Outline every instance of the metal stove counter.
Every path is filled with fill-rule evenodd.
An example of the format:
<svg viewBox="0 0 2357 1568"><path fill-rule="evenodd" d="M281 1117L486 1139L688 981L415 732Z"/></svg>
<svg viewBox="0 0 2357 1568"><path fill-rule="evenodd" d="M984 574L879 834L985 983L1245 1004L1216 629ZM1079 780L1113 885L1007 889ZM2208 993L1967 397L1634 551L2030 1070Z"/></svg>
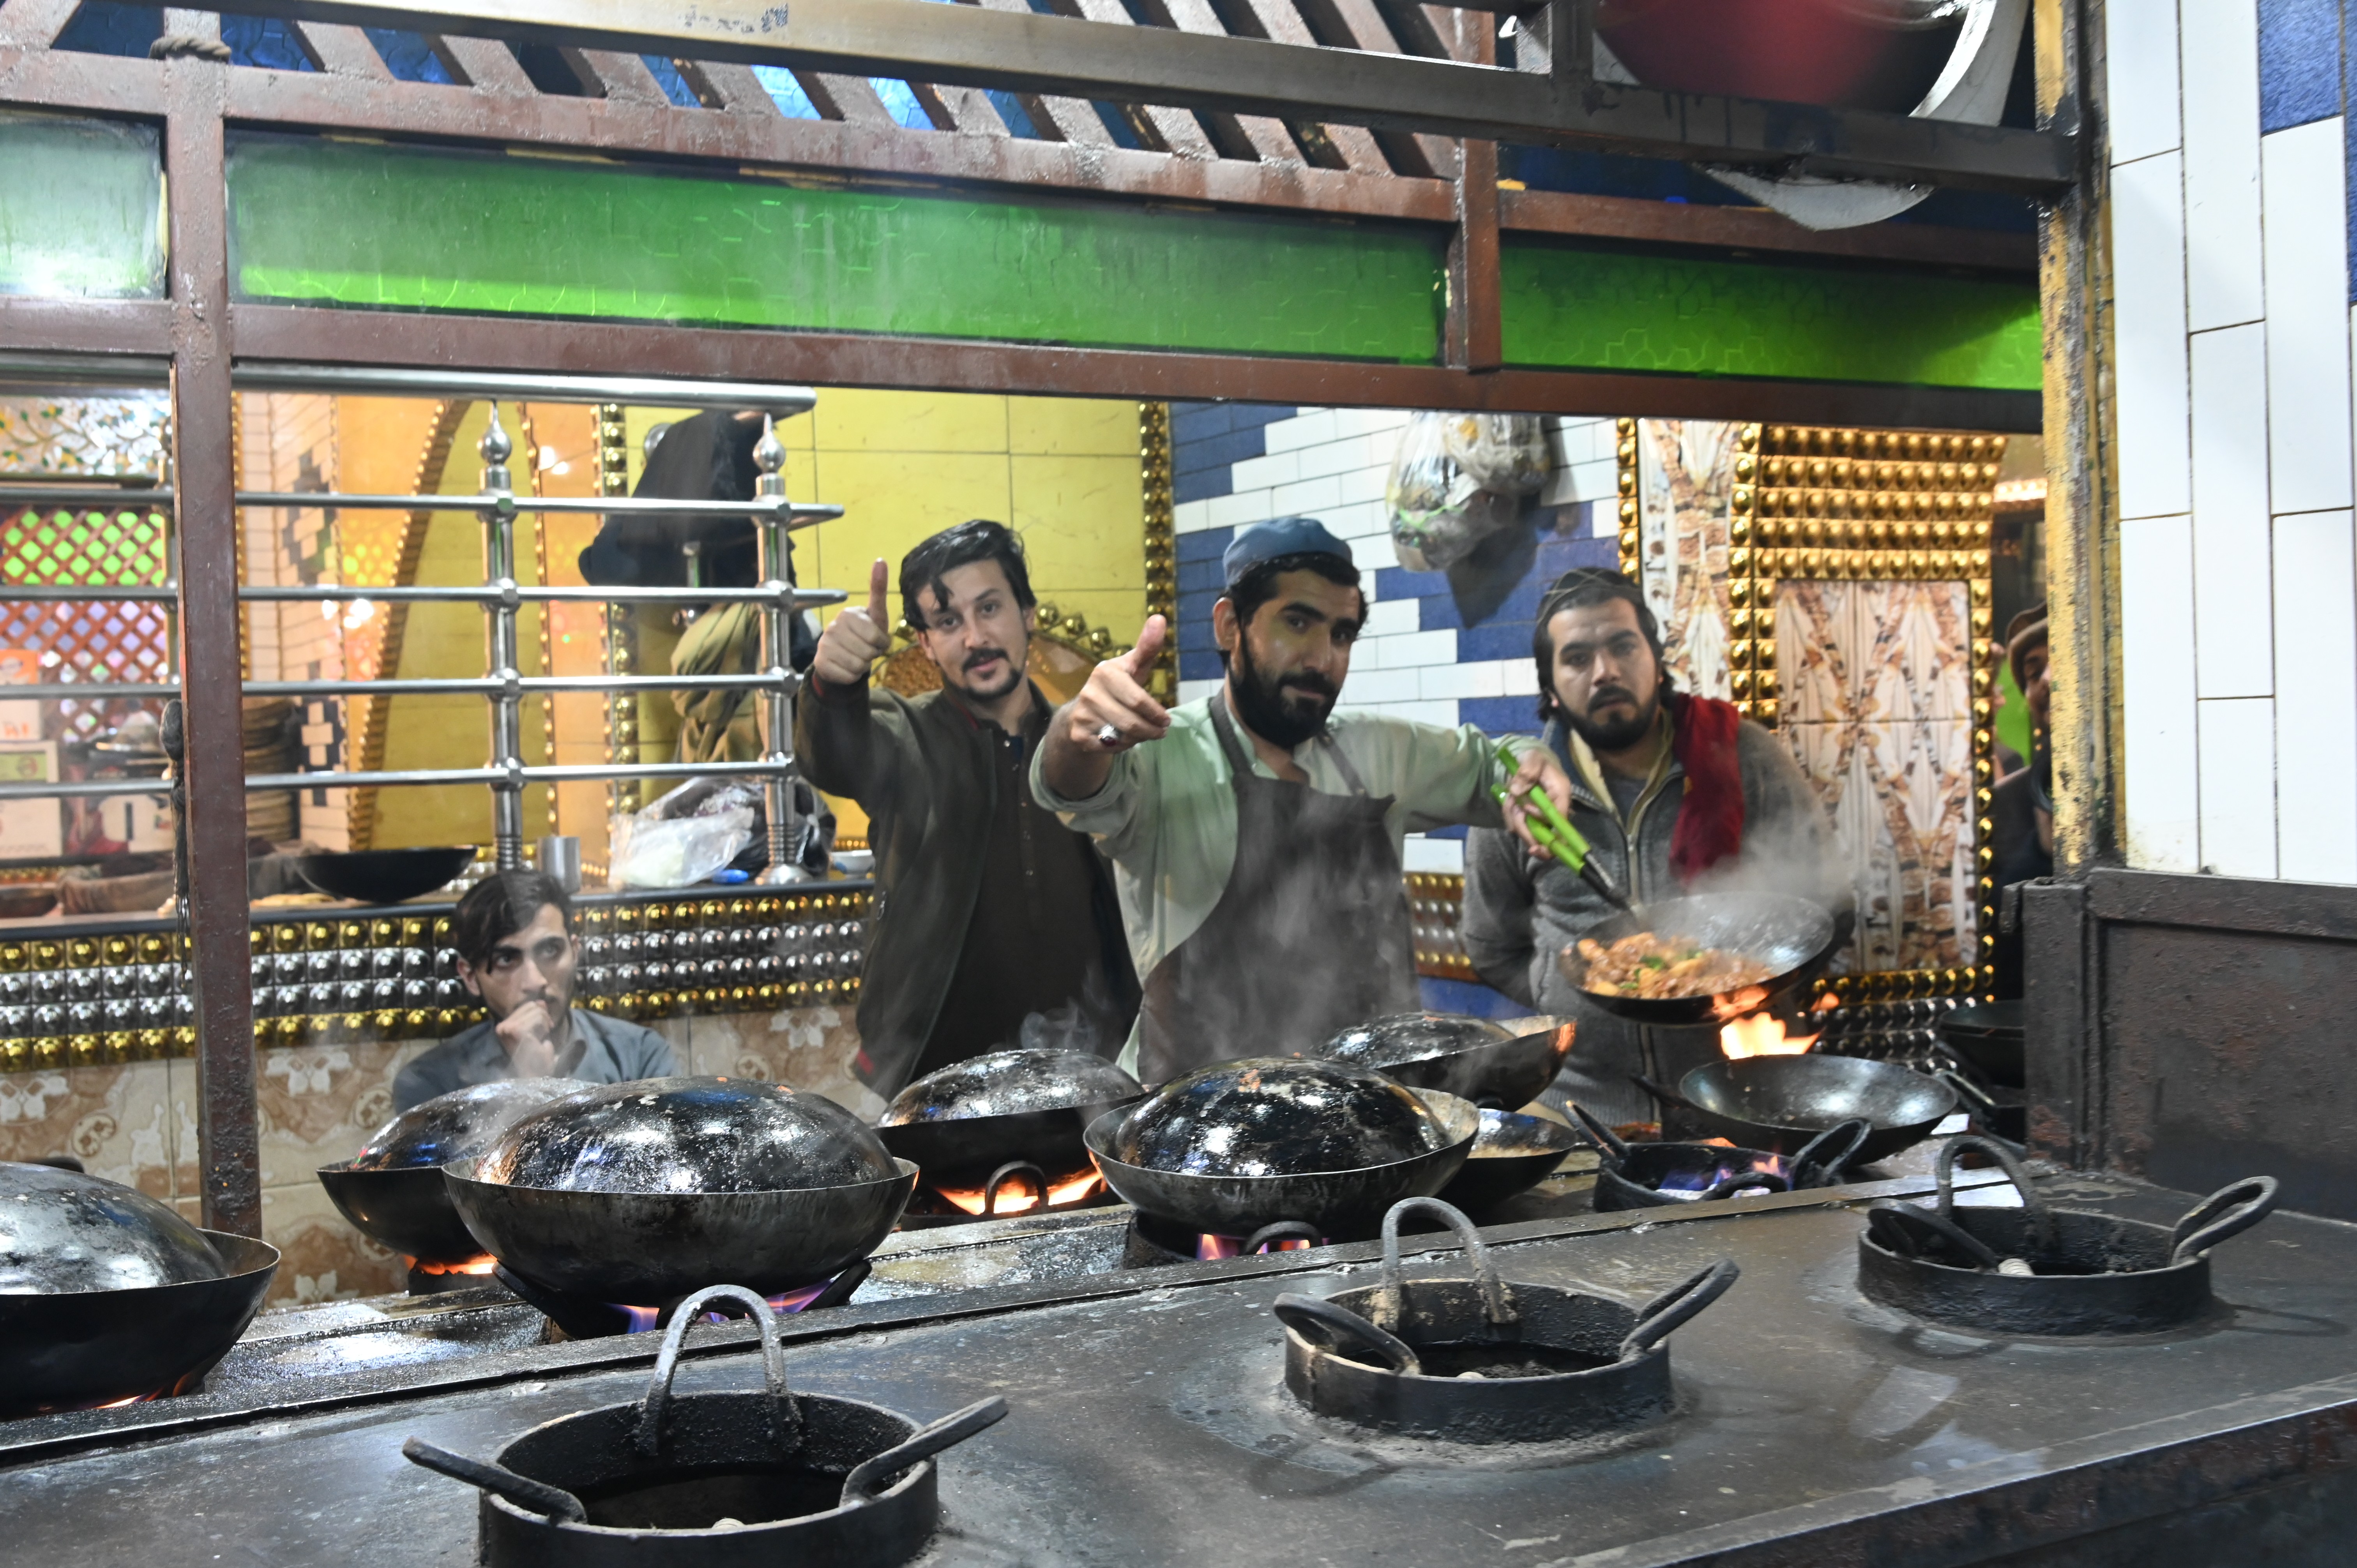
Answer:
<svg viewBox="0 0 2357 1568"><path fill-rule="evenodd" d="M787 1325L789 1373L796 1388L875 1401L925 1420L996 1392L1014 1414L944 1462L944 1530L922 1562L937 1565L1489 1561L1505 1564L1825 1563L2341 1562L2357 1506L2357 1227L2281 1214L2214 1254L2222 1311L2185 1332L2127 1342L2006 1341L1913 1324L1865 1301L1854 1287L1857 1211L1803 1194L1749 1202L1492 1228L1505 1276L1644 1297L1723 1254L1742 1263L1742 1282L1671 1341L1682 1410L1663 1425L1576 1454L1404 1447L1320 1429L1283 1394L1273 1296L1372 1283L1373 1248L1361 1246L851 1305ZM399 1458L405 1436L484 1455L535 1423L641 1393L654 1346L643 1337L482 1352L319 1385L318 1396L240 1409L221 1396L12 1423L0 1431L0 1534L18 1561L463 1563L475 1560L475 1494ZM683 1389L758 1387L748 1326L699 1332ZM2190 1199L2110 1182L2048 1182L2054 1201L2169 1220ZM1430 1254L1410 1275L1458 1272L1455 1244L1418 1237Z"/></svg>

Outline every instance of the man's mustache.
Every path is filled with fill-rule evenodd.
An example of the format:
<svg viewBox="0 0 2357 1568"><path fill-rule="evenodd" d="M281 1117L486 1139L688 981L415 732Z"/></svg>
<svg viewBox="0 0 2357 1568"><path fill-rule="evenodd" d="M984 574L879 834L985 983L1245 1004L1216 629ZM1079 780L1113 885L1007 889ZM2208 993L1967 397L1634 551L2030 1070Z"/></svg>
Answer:
<svg viewBox="0 0 2357 1568"><path fill-rule="evenodd" d="M1007 658L1004 651L994 648L981 648L974 650L968 654L962 668L969 671L993 660L1004 660Z"/></svg>
<svg viewBox="0 0 2357 1568"><path fill-rule="evenodd" d="M1588 708L1590 713L1609 703L1617 702L1637 706L1637 701L1632 693L1625 689L1615 686L1606 686L1592 692Z"/></svg>
<svg viewBox="0 0 2357 1568"><path fill-rule="evenodd" d="M1276 684L1280 693L1287 690L1297 690L1329 699L1339 696L1339 686L1329 679L1315 672L1300 672L1282 677Z"/></svg>

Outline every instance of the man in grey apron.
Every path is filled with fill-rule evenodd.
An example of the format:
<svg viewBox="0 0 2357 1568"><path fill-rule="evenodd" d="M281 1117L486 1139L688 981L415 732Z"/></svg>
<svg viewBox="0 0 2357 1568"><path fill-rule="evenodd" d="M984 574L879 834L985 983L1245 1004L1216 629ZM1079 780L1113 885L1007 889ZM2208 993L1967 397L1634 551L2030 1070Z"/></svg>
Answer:
<svg viewBox="0 0 2357 1568"><path fill-rule="evenodd" d="M1513 740L1515 766L1501 765L1488 736L1470 725L1452 729L1371 714L1334 714L1366 607L1348 546L1314 519L1288 517L1240 532L1222 558L1224 586L1212 618L1227 675L1218 693L1169 710L1144 687L1168 630L1151 617L1132 652L1098 665L1080 695L1058 713L1033 763L1032 788L1040 804L1095 838L1111 859L1145 1002L1122 1061L1147 1083L1162 1082L1221 1060L1310 1051L1346 1026L1419 1005L1399 852L1405 832L1456 823L1521 828L1519 805L1501 814L1491 789L1544 788L1561 808L1569 800L1569 781L1556 759L1534 740Z"/></svg>

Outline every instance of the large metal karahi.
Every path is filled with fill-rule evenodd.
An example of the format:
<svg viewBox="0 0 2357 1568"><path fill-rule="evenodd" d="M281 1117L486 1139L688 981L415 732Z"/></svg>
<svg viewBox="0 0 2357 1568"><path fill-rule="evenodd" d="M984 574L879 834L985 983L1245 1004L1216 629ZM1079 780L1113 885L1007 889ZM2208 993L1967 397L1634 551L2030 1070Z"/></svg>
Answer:
<svg viewBox="0 0 2357 1568"><path fill-rule="evenodd" d="M867 1254L889 1232L913 1189L917 1167L885 1152L875 1133L829 1100L749 1080L676 1078L637 1081L567 1098L510 1128L482 1158L443 1167L452 1199L468 1230L502 1268L546 1290L612 1303L657 1305L715 1283L744 1284L767 1296L829 1278Z"/></svg>
<svg viewBox="0 0 2357 1568"><path fill-rule="evenodd" d="M481 1487L479 1561L492 1568L717 1568L812 1562L837 1568L892 1568L920 1552L938 1520L938 1470L932 1455L1004 1418L1006 1402L988 1398L923 1428L892 1410L848 1398L793 1393L788 1387L775 1319L761 1297L726 1284L697 1292L673 1319L644 1399L550 1421L506 1445L491 1462L475 1460L411 1439L402 1450L413 1462ZM760 1328L765 1391L675 1395L671 1385L684 1335L705 1305L726 1300L748 1309Z"/></svg>
<svg viewBox="0 0 2357 1568"><path fill-rule="evenodd" d="M38 1165L0 1163L0 1417L188 1391L228 1352L261 1306L279 1258L278 1251L256 1240L199 1230L154 1199L102 1178Z"/></svg>
<svg viewBox="0 0 2357 1568"><path fill-rule="evenodd" d="M1746 892L1700 895L1655 902L1599 922L1580 935L1605 944L1642 931L1691 940L1696 945L1744 954L1764 962L1770 972L1765 981L1722 994L1664 998L1638 998L1587 987L1587 963L1575 941L1557 956L1558 968L1587 1002L1608 1012L1642 1023L1679 1026L1725 1021L1761 1011L1813 977L1832 949L1835 925L1825 908L1809 899L1781 894Z"/></svg>
<svg viewBox="0 0 2357 1568"><path fill-rule="evenodd" d="M1479 1132L1479 1112L1469 1101L1435 1091L1415 1094L1367 1069L1294 1058L1260 1058L1225 1064L1175 1080L1129 1111L1105 1112L1087 1131L1089 1152L1114 1191L1141 1211L1203 1233L1244 1238L1274 1225L1297 1225L1315 1238L1372 1233L1388 1206L1404 1197L1434 1195L1462 1169Z"/></svg>
<svg viewBox="0 0 2357 1568"><path fill-rule="evenodd" d="M1286 1386L1314 1413L1390 1434L1485 1444L1577 1440L1637 1426L1667 1416L1674 1403L1666 1337L1724 1294L1740 1273L1731 1260L1720 1259L1638 1309L1584 1291L1501 1281L1480 1232L1462 1212L1432 1198L1409 1198L1394 1207L1383 1219L1384 1253L1380 1283L1325 1296L1279 1295L1273 1307L1286 1327ZM1398 1235L1403 1218L1420 1209L1442 1219L1461 1238L1477 1278L1405 1280Z"/></svg>
<svg viewBox="0 0 2357 1568"><path fill-rule="evenodd" d="M351 1160L322 1167L315 1174L336 1206L361 1232L416 1262L457 1263L480 1256L481 1249L458 1218L438 1168L447 1163L477 1157L504 1131L524 1116L589 1087L571 1079L506 1079L452 1091L414 1105L377 1130Z"/></svg>
<svg viewBox="0 0 2357 1568"><path fill-rule="evenodd" d="M1792 1056L1766 1056L1706 1063L1685 1073L1674 1091L1641 1078L1637 1081L1664 1104L1680 1112L1693 1137L1722 1137L1738 1145L1783 1155L1796 1154L1827 1131L1848 1120L1864 1120L1873 1129L1852 1158L1866 1165L1917 1144L1958 1107L1958 1095L1949 1084L1895 1063L1813 1053Z"/></svg>
<svg viewBox="0 0 2357 1568"><path fill-rule="evenodd" d="M1323 1058L1372 1069L1412 1090L1436 1090L1474 1101L1478 1105L1514 1111L1534 1100L1552 1082L1574 1044L1576 1026L1569 1023L1519 1036L1490 1020L1457 1015L1423 1012L1391 1016L1355 1026L1338 1034L1318 1053Z"/></svg>
<svg viewBox="0 0 2357 1568"><path fill-rule="evenodd" d="M893 1155L918 1164L927 1186L990 1189L1017 1176L1044 1187L1090 1168L1083 1135L1089 1123L1109 1108L1130 1104L1145 1092L1142 1084L1114 1064L1082 1052L1021 1049L989 1054L952 1065L905 1087L888 1108L877 1128L882 1143Z"/></svg>

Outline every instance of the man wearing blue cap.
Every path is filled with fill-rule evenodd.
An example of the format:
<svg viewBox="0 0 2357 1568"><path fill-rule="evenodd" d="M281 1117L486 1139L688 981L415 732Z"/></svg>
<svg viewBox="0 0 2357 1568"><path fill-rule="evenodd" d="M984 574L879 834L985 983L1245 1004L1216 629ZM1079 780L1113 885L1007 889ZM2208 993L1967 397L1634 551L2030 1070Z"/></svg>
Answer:
<svg viewBox="0 0 2357 1568"><path fill-rule="evenodd" d="M1146 989L1138 1021L1122 1059L1146 1082L1162 1082L1218 1061L1310 1051L1347 1026L1419 1006L1400 854L1405 833L1447 824L1501 825L1491 788L1504 784L1517 800L1534 785L1566 807L1568 776L1536 739L1511 741L1517 759L1510 773L1481 732L1335 710L1366 607L1350 548L1312 518L1284 518L1241 532L1222 557L1225 588L1213 607L1213 632L1227 668L1222 690L1200 701L1166 710L1143 684L1168 633L1161 617L1149 618L1133 651L1096 666L1081 694L1056 714L1031 769L1038 801L1096 840L1112 859L1133 957ZM1502 820L1523 832L1519 803Z"/></svg>

